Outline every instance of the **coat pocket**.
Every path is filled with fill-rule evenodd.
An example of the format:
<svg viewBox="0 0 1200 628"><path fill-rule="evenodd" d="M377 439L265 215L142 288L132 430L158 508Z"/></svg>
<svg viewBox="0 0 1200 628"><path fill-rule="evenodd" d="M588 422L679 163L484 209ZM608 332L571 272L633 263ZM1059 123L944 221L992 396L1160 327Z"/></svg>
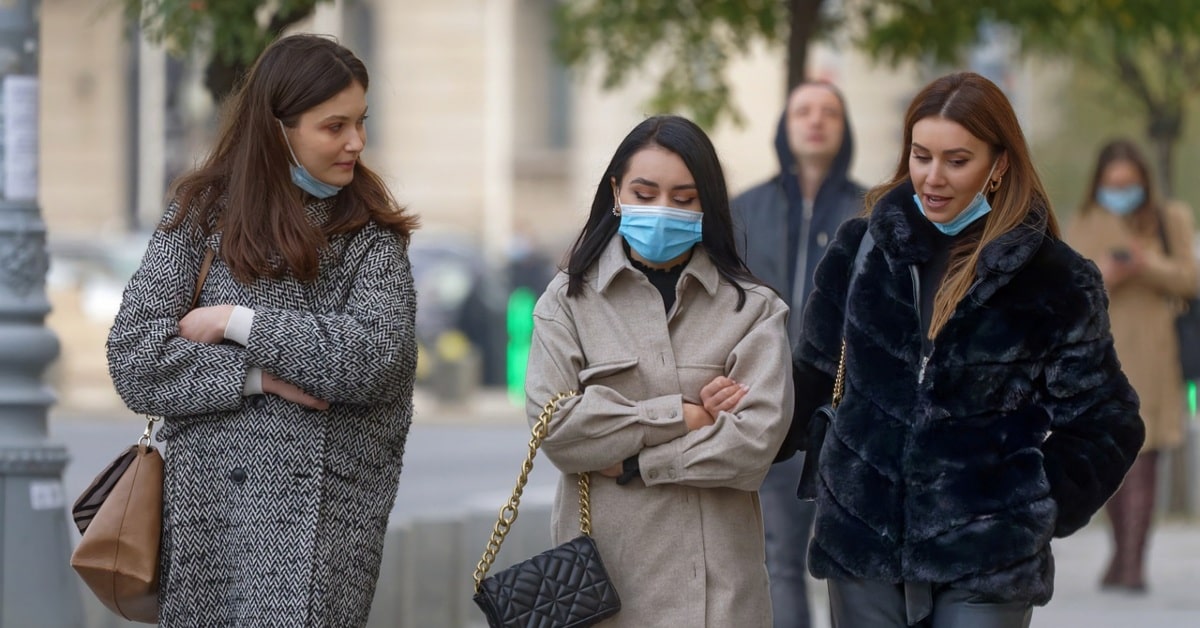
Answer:
<svg viewBox="0 0 1200 628"><path fill-rule="evenodd" d="M593 363L581 370L578 375L580 383L584 385L591 383L604 378L612 376L627 370L632 369L638 365L639 360L637 357L609 360Z"/></svg>
<svg viewBox="0 0 1200 628"><path fill-rule="evenodd" d="M685 400L694 403L700 403L700 390L718 376L726 375L724 364L684 363L679 363L677 370L681 391Z"/></svg>

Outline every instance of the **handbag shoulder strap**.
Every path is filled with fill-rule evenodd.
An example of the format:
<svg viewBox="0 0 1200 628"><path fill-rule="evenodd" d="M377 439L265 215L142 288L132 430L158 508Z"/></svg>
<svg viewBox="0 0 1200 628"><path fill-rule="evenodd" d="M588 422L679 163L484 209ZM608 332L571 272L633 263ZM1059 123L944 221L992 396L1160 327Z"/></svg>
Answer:
<svg viewBox="0 0 1200 628"><path fill-rule="evenodd" d="M475 590L478 592L501 547L504 539L518 516L518 509L523 490L527 483L529 474L532 470L534 457L548 433L549 423L560 402L576 395L575 391L559 393L546 403L537 421L533 426L527 454L520 471L515 488L507 503L502 507L483 555L474 572ZM583 535L590 536L591 529L590 514L590 480L588 472L580 473L578 484L579 490L580 528Z"/></svg>
<svg viewBox="0 0 1200 628"><path fill-rule="evenodd" d="M874 245L874 239L868 227L857 249L847 286L846 301L843 312L843 317L848 319L849 299L855 280L861 275L867 254ZM840 404L844 391L846 348L845 332L843 332L839 361L835 378L831 402L832 407L836 409Z"/></svg>
<svg viewBox="0 0 1200 628"><path fill-rule="evenodd" d="M205 255L200 268L194 288L189 310L193 309L197 306L202 289L210 269L215 257L214 249L206 248Z"/></svg>

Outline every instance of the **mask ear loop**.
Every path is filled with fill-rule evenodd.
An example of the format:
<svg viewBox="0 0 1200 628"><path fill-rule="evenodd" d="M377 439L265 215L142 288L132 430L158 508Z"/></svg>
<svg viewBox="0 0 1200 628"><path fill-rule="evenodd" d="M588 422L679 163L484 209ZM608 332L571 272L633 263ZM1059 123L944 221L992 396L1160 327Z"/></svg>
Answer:
<svg viewBox="0 0 1200 628"><path fill-rule="evenodd" d="M995 192L999 185L999 180L991 180L991 177L994 172L995 168L998 164L999 158L997 158L989 170L984 188L980 193L986 192L990 193ZM1002 174L1000 178L1002 178Z"/></svg>
<svg viewBox="0 0 1200 628"><path fill-rule="evenodd" d="M282 120L277 118L277 121L283 133L285 143L292 158L293 164L299 167L301 165L290 144L290 141L286 133L286 128Z"/></svg>

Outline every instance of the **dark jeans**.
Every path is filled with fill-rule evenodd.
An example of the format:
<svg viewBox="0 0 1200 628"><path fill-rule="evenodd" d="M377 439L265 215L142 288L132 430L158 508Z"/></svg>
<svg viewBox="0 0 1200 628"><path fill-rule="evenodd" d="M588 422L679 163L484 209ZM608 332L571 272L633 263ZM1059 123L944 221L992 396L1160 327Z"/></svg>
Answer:
<svg viewBox="0 0 1200 628"><path fill-rule="evenodd" d="M773 465L769 471L760 490L760 501L763 513L767 570L770 578L770 589L775 628L810 628L810 619L805 578L807 574L806 558L815 509L814 502L799 500L796 495L804 454L800 453L789 460Z"/></svg>
<svg viewBox="0 0 1200 628"><path fill-rule="evenodd" d="M906 628L913 626L924 628L1029 628L1032 612L1032 604L993 602L971 592L939 585L910 585L910 593L906 599L905 585L870 581L829 579L828 583L832 624L833 628ZM918 611L922 604L919 596L911 593L924 587L925 603L932 601L932 605ZM911 615L916 615L917 621L910 623Z"/></svg>

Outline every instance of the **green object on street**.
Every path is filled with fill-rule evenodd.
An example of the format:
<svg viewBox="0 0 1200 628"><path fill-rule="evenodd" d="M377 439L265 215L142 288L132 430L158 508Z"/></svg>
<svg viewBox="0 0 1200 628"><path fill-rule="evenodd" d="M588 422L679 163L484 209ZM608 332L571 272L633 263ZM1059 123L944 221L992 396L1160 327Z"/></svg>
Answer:
<svg viewBox="0 0 1200 628"><path fill-rule="evenodd" d="M536 301L536 296L533 291L525 287L517 287L510 295L507 306L507 316L506 381L509 400L515 405L524 404L524 386L528 356L533 332L533 312Z"/></svg>
<svg viewBox="0 0 1200 628"><path fill-rule="evenodd" d="M1187 400L1190 417L1195 420L1197 412L1197 383L1194 381L1187 381Z"/></svg>

